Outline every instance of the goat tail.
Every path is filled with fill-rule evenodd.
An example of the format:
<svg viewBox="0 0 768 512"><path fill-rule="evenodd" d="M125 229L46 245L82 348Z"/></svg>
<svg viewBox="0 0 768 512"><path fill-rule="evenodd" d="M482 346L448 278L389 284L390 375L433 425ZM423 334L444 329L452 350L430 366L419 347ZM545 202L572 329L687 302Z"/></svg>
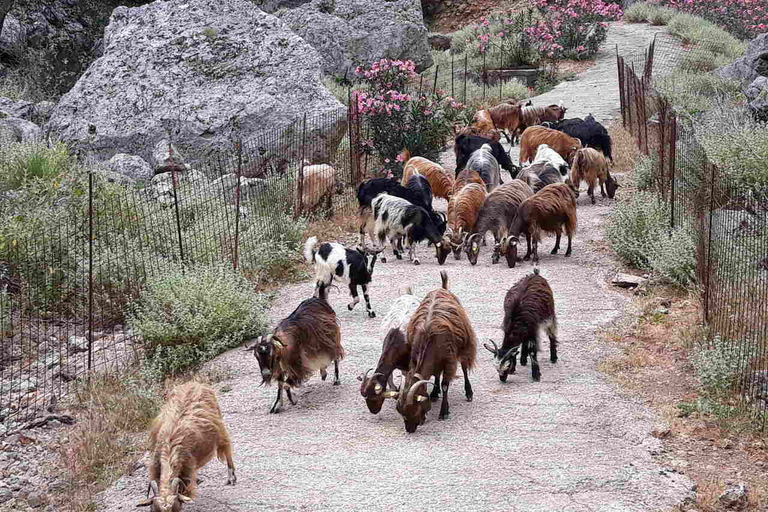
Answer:
<svg viewBox="0 0 768 512"><path fill-rule="evenodd" d="M315 260L315 252L316 254L315 248L317 244L317 237L313 236L308 239L305 244L304 251L304 256L308 264L312 264Z"/></svg>
<svg viewBox="0 0 768 512"><path fill-rule="evenodd" d="M442 288L445 290L449 290L449 286L448 275L446 271L441 269L440 274L440 275L442 283Z"/></svg>
<svg viewBox="0 0 768 512"><path fill-rule="evenodd" d="M402 160L403 165L407 164L408 160L410 160L411 156L410 152L407 148L402 150L401 154Z"/></svg>

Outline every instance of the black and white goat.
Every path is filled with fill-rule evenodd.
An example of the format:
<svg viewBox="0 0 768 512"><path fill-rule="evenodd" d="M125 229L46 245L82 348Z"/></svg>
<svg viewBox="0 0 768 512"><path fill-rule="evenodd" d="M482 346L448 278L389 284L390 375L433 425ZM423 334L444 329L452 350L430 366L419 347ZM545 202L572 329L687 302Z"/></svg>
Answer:
<svg viewBox="0 0 768 512"><path fill-rule="evenodd" d="M348 309L352 310L360 300L357 291L358 286L362 288L368 314L371 318L375 317L375 313L370 304L367 286L371 281L374 267L379 251L372 251L359 248L349 249L338 243L323 243L317 250L317 237L312 236L305 242L304 255L307 262L315 266L316 292L322 283L326 287L330 286L334 278L348 285L353 300L348 305ZM371 256L370 264L367 259Z"/></svg>
<svg viewBox="0 0 768 512"><path fill-rule="evenodd" d="M416 265L420 264L416 252L415 244L427 239L431 243L436 244L440 243L445 227L445 223L436 224L432 215L422 207L415 205L404 199L384 193L379 195L372 201L373 213L373 228L374 238L378 240L382 250L387 239L391 242L394 255L398 259L403 259L393 241L400 237L404 237L406 247L409 252L409 259ZM382 256L381 261L386 263L386 257Z"/></svg>

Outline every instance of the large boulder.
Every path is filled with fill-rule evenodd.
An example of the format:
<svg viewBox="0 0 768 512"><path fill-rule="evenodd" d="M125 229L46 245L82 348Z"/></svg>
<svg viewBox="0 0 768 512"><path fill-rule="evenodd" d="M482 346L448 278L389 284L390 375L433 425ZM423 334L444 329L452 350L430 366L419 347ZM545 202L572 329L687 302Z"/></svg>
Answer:
<svg viewBox="0 0 768 512"><path fill-rule="evenodd" d="M745 55L730 64L717 69L715 73L724 78L739 80L744 84L750 84L759 76L763 76L768 77L768 33L763 33L752 40L749 44Z"/></svg>
<svg viewBox="0 0 768 512"><path fill-rule="evenodd" d="M106 160L118 153L133 154L153 163L153 149L158 141L169 137L193 164L211 150L229 150L235 134L259 149L261 154L278 153L285 159L300 159L301 148L294 137L280 137L287 131L296 131L300 119L308 112L306 139L314 142L307 156L313 163L330 161L346 129L346 110L320 82L321 66L318 53L276 17L264 12L247 0L212 2L205 0L167 0L134 8L118 7L113 13L104 35L104 54L92 64L71 90L58 103L47 126L51 137L75 146L98 160Z"/></svg>
<svg viewBox="0 0 768 512"><path fill-rule="evenodd" d="M260 4L261 9L275 14L321 53L325 72L339 76L352 71L358 65L368 64L382 58L397 60L413 60L418 70L430 67L433 62L427 37L428 31L424 23L420 0L266 0Z"/></svg>
<svg viewBox="0 0 768 512"><path fill-rule="evenodd" d="M154 175L152 168L145 160L138 156L119 153L113 156L104 166L105 169L112 172L125 177L133 181L144 182L150 181Z"/></svg>
<svg viewBox="0 0 768 512"><path fill-rule="evenodd" d="M768 77L762 76L758 76L744 91L745 96L749 102L749 106L758 120L768 121Z"/></svg>
<svg viewBox="0 0 768 512"><path fill-rule="evenodd" d="M11 133L15 134L10 138L12 142L38 142L42 141L42 131L37 125L24 119L13 117L4 117L0 114L0 125L5 140L8 140Z"/></svg>

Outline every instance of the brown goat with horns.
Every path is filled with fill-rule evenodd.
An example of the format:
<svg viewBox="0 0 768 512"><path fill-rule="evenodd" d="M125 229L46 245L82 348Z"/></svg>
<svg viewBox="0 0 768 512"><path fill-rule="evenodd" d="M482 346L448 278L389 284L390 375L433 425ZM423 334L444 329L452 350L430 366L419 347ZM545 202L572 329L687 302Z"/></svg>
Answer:
<svg viewBox="0 0 768 512"><path fill-rule="evenodd" d="M448 255L452 250L455 258L460 260L462 245L468 235L473 232L476 220L487 195L485 186L477 183L468 183L458 193L454 195L448 205L448 226L440 242L436 246L436 256L440 265L444 263Z"/></svg>
<svg viewBox="0 0 768 512"><path fill-rule="evenodd" d="M423 300L409 322L407 328L407 337L411 344L411 364L400 391L396 408L403 418L407 432L412 433L425 421L426 415L431 408L431 402L427 387L432 384L429 380L433 375L437 378L442 375L441 379L442 401L439 419L447 419L449 415L448 390L457 370L457 361L461 364L465 383L464 387L467 401L472 401L473 393L467 372L473 368L476 356L476 337L466 312L455 295L448 290L448 277L446 271L441 271L442 289L433 290Z"/></svg>
<svg viewBox="0 0 768 512"><path fill-rule="evenodd" d="M521 166L528 162L533 162L537 153L538 149L541 144L546 144L555 151L570 165L577 150L582 148L581 141L562 132L540 126L533 126L527 128L522 134L520 142L520 146L519 161Z"/></svg>
<svg viewBox="0 0 768 512"><path fill-rule="evenodd" d="M197 471L214 457L226 462L228 467L227 485L235 485L236 478L229 435L221 417L221 412L213 388L206 384L192 381L174 387L152 426L149 439L149 451L153 454L149 468L150 488L156 495L139 503L137 507L152 506L152 512L179 512L183 503L191 503L196 494L197 484Z"/></svg>

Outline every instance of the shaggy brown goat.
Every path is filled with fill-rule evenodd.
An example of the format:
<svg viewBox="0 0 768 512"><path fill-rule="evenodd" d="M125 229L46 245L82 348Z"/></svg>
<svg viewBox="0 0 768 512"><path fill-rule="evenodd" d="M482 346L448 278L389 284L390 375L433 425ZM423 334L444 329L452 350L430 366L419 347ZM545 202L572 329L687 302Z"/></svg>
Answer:
<svg viewBox="0 0 768 512"><path fill-rule="evenodd" d="M440 242L436 246L436 255L439 264L443 264L449 252L452 251L456 260L460 260L462 244L466 236L473 232L476 220L486 198L485 184L471 183L466 185L456 194L452 198L448 205L448 226Z"/></svg>
<svg viewBox="0 0 768 512"><path fill-rule="evenodd" d="M523 277L507 292L504 302L504 317L502 327L505 335L500 349L492 339L492 346L483 344L495 357L495 364L500 380L506 382L508 375L515 372L517 351L521 353L520 363L524 366L530 354L533 381L539 381L541 375L537 358L539 347L539 331L546 331L550 342L550 361L555 364L558 358L557 353L557 321L553 293L546 279L539 275L539 269L534 267L534 273Z"/></svg>
<svg viewBox="0 0 768 512"><path fill-rule="evenodd" d="M464 249L471 264L475 265L478 259L480 242L484 239L486 232L490 230L493 234L495 242L494 252L492 258L492 263L498 263L500 256L508 254L508 237L509 227L512 223L522 202L534 193L530 186L518 178L494 189L486 198L477 218L473 233L464 241Z"/></svg>
<svg viewBox="0 0 768 512"><path fill-rule="evenodd" d="M292 405L298 403L293 399L291 388L300 385L311 377L314 372L319 369L322 381L326 379L327 373L326 369L330 362L334 363L334 385L340 385L338 362L344 358L344 350L341 344L341 335L335 312L326 300L327 286L321 282L317 284L315 297L304 300L291 314L280 322L271 334L265 338L261 335L250 349L257 358L264 384L269 385L274 378L278 381L277 397L271 408L269 413L277 413L283 404L282 393L284 389Z"/></svg>
<svg viewBox="0 0 768 512"><path fill-rule="evenodd" d="M513 102L504 102L488 109L478 111L475 115L472 126L477 130L482 131L488 131L497 130L502 132L511 144L511 139L503 130L509 130L509 132L514 134L519 125L522 107L519 103Z"/></svg>
<svg viewBox="0 0 768 512"><path fill-rule="evenodd" d="M547 185L557 183L562 183L563 180L559 170L548 162L538 162L523 168L518 175L517 179L524 181L533 189L535 193L538 192Z"/></svg>
<svg viewBox="0 0 768 512"><path fill-rule="evenodd" d="M588 185L587 193L590 197L593 205L595 204L594 191L595 184L599 181L601 194L604 199L607 191L607 196L612 199L615 197L615 192L619 186L610 174L608 167L608 163L604 155L598 150L591 148L585 148L577 151L574 158L570 173L570 181L575 190L578 191L581 181L585 180Z"/></svg>
<svg viewBox="0 0 768 512"><path fill-rule="evenodd" d="M523 106L521 110L521 117L516 134L522 133L527 128L533 126L540 125L545 122L557 122L563 119L567 110L565 106L554 104L547 106Z"/></svg>
<svg viewBox="0 0 768 512"><path fill-rule="evenodd" d="M479 173L473 170L468 169L464 169L457 175L452 192L452 196L454 196L466 185L470 183L476 183L482 185L486 185Z"/></svg>
<svg viewBox="0 0 768 512"><path fill-rule="evenodd" d="M530 246L523 260L528 260L533 253L533 262L538 262L538 245L542 232L556 234L556 244L550 254L557 254L560 247L561 234L564 226L568 239L568 246L565 254L566 258L571 255L572 236L577 227L576 206L576 194L568 184L559 183L544 187L540 192L525 200L520 206L517 214L510 228L508 258L508 262L513 268L517 255L517 246L520 234L524 233L530 237L532 248Z"/></svg>
<svg viewBox="0 0 768 512"><path fill-rule="evenodd" d="M546 144L560 155L570 164L576 151L582 147L581 142L577 139L569 136L562 132L539 126L534 126L526 129L521 136L520 147L520 162L521 166L525 163L533 161L537 152L539 145Z"/></svg>
<svg viewBox="0 0 768 512"><path fill-rule="evenodd" d="M456 125L453 126L454 138L460 135L469 136L476 136L483 137L496 142L500 141L500 134L498 130L481 130L474 126L470 126L460 127Z"/></svg>
<svg viewBox="0 0 768 512"><path fill-rule="evenodd" d="M401 154L404 166L403 176L401 182L401 186L406 186L410 177L416 173L420 174L426 178L432 189L432 196L450 199L453 189L454 179L445 170L442 166L423 157L412 157L406 148Z"/></svg>
<svg viewBox="0 0 768 512"><path fill-rule="evenodd" d="M473 368L476 356L476 336L468 317L458 298L448 290L448 280L446 271L440 271L443 288L432 291L426 296L412 317L407 327L407 337L412 347L410 368L404 380L397 402L397 410L403 417L406 431L412 433L424 422L427 413L431 408L431 402L427 387L431 376L440 377L442 400L439 419L447 419L449 415L448 390L457 370L457 361L461 364L465 383L464 387L467 400L472 401L473 393L467 372ZM437 399L433 391L432 398Z"/></svg>
<svg viewBox="0 0 768 512"><path fill-rule="evenodd" d="M152 455L149 471L150 487L156 496L137 503L139 507L152 506L153 512L179 512L183 503L191 503L196 494L197 484L197 471L216 456L229 467L226 485L235 485L236 478L229 435L221 417L221 412L213 388L206 384L192 381L174 387L158 415L153 422L149 437L149 450Z"/></svg>
<svg viewBox="0 0 768 512"><path fill-rule="evenodd" d="M321 204L325 198L325 206L329 214L332 214L332 198L334 194L341 194L343 191L343 183L336 180L336 171L332 166L325 164L313 165L309 165L305 162L303 169L302 192L302 207L304 211L312 211ZM297 193L294 207L298 209L298 184L297 187Z"/></svg>

